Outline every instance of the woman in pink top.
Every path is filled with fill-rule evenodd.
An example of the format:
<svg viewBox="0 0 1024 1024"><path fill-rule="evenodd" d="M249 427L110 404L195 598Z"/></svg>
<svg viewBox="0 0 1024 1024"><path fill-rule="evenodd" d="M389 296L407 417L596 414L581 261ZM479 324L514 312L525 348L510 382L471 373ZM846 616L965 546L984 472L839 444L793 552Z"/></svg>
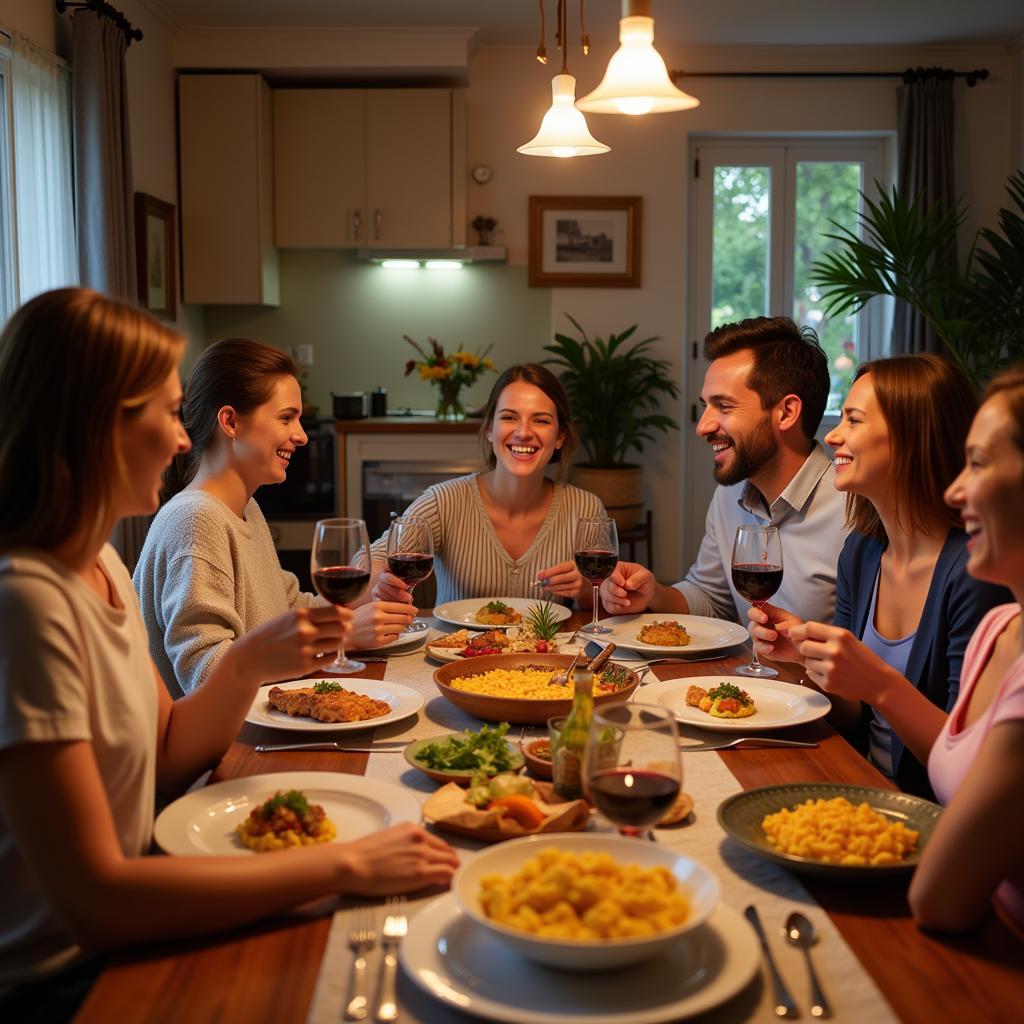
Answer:
<svg viewBox="0 0 1024 1024"><path fill-rule="evenodd" d="M928 768L932 787L946 808L912 881L908 899L920 926L954 931L972 926L993 900L1019 926L1024 928L1024 784L1024 631L1021 624L1021 602L1024 598L1024 364L997 375L990 384L966 441L966 467L947 490L946 501L960 510L969 541L968 573L977 578L1009 587L1018 602L993 609L980 624L967 649L958 700L930 754Z"/></svg>

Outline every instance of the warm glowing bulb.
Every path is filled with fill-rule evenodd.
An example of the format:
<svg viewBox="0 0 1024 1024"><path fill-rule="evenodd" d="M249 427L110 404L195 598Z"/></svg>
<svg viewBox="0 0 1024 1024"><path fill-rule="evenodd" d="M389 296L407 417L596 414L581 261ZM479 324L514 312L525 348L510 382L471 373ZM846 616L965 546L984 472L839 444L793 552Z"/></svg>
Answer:
<svg viewBox="0 0 1024 1024"><path fill-rule="evenodd" d="M552 79L552 105L544 116L538 133L530 142L518 148L518 152L528 155L556 157L563 158L609 152L609 147L595 139L590 133L584 115L575 107L575 78L567 74L559 74Z"/></svg>

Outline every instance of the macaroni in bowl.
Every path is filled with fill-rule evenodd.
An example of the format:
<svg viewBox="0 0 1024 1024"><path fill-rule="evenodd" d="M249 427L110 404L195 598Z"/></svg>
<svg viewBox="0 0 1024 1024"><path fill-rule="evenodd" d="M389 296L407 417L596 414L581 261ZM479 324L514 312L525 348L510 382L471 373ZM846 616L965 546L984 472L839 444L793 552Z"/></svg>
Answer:
<svg viewBox="0 0 1024 1024"><path fill-rule="evenodd" d="M779 852L835 864L856 866L897 864L916 851L919 833L900 822L891 820L873 809L866 803L855 806L842 796L829 800L808 800L792 809L785 808L762 819L762 828L770 844Z"/></svg>

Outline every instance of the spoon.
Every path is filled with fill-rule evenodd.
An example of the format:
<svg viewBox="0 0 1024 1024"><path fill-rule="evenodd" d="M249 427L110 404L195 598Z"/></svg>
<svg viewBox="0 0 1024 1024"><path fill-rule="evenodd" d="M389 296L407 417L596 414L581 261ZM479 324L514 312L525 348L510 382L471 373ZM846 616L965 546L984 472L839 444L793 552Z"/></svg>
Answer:
<svg viewBox="0 0 1024 1024"><path fill-rule="evenodd" d="M832 1009L822 990L815 971L809 949L817 941L816 933L812 923L803 913L793 912L787 917L784 927L784 933L788 942L795 947L802 949L806 957L811 989L811 1015L820 1018L832 1017Z"/></svg>

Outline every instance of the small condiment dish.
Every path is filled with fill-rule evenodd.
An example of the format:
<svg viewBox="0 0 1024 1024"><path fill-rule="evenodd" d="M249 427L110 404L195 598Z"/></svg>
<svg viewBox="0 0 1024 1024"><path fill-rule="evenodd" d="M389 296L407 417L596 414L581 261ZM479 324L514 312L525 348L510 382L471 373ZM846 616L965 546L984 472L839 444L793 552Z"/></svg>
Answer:
<svg viewBox="0 0 1024 1024"><path fill-rule="evenodd" d="M545 736L522 741L520 746L528 770L534 777L546 780L552 780L551 740Z"/></svg>

